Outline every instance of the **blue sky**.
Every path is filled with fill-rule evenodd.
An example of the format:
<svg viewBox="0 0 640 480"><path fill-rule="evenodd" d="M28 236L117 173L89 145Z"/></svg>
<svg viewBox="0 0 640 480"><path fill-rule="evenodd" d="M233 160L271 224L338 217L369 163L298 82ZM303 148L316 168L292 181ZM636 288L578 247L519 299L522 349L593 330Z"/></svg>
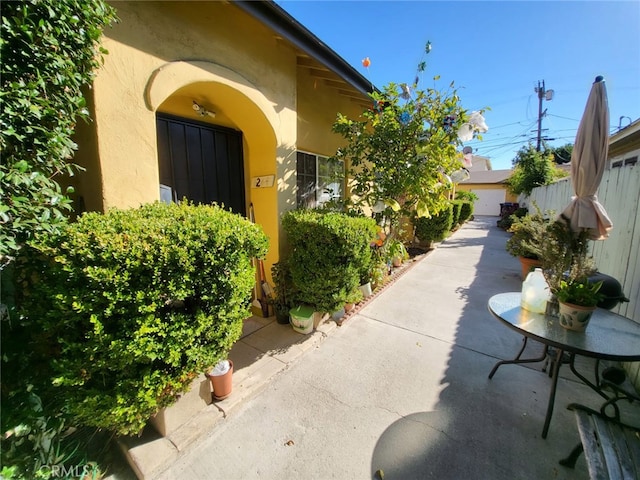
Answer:
<svg viewBox="0 0 640 480"><path fill-rule="evenodd" d="M592 83L597 75L605 76L609 102L611 133L640 118L640 1L472 1L330 1L276 0L278 4L376 85L380 87L390 82L413 82L419 60L426 59L427 67L421 78L420 87L433 86L432 77L440 75L437 89L444 89L454 80L464 107L470 111L490 107L484 115L489 128L482 142L470 142L475 154L490 157L494 169L509 168L517 151L537 136L538 98L534 90L539 81L545 80L546 90L554 90L554 98L541 106L548 111L542 121L543 135L556 140L547 142L554 147L573 142ZM428 40L432 45L431 53L423 57L424 46ZM371 65L365 70L361 62L364 57L370 57Z"/></svg>

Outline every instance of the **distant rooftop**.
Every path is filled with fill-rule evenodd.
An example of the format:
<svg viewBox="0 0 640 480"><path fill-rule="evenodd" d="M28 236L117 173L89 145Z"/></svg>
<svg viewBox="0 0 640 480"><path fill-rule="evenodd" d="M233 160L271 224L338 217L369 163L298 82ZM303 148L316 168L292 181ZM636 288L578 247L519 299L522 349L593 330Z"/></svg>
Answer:
<svg viewBox="0 0 640 480"><path fill-rule="evenodd" d="M473 171L470 172L470 178L460 183L469 184L498 184L503 183L509 178L513 171L509 169L510 170L495 170Z"/></svg>

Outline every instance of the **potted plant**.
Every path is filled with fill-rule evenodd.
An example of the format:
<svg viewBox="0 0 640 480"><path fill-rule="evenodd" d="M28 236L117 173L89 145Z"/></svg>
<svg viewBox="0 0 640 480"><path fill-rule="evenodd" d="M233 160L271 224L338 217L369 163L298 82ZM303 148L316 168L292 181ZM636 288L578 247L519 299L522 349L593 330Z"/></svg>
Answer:
<svg viewBox="0 0 640 480"><path fill-rule="evenodd" d="M362 217L352 217L341 213L303 209L288 211L282 218L282 225L288 239L288 253L287 260L295 293L290 298L294 305L305 304L313 307L314 311L324 314L341 309L347 301L347 294L359 288L363 267L371 260L370 240L375 234L375 223L373 219Z"/></svg>
<svg viewBox="0 0 640 480"><path fill-rule="evenodd" d="M363 299L363 295L362 291L358 288L353 290L347 294L344 308L345 312L349 312L354 308L355 304Z"/></svg>
<svg viewBox="0 0 640 480"><path fill-rule="evenodd" d="M370 265L370 270L368 270L366 275L360 275L360 284L359 288L364 298L367 298L372 295L372 282L371 282L373 274L373 264Z"/></svg>
<svg viewBox="0 0 640 480"><path fill-rule="evenodd" d="M314 326L314 318L315 314L314 309L312 306L301 304L290 310L290 322L293 329L295 331L302 334L309 334L313 332Z"/></svg>
<svg viewBox="0 0 640 480"><path fill-rule="evenodd" d="M592 283L585 277L584 278L564 280L560 281L559 287L554 290L559 303L559 312L560 324L567 329L578 331L584 331L587 326L593 312L597 307L598 302L602 299L602 295L599 291L602 285L602 281Z"/></svg>
<svg viewBox="0 0 640 480"><path fill-rule="evenodd" d="M380 260L376 260L373 265L371 276L371 284L373 292L384 285L388 277L388 267L386 263Z"/></svg>
<svg viewBox="0 0 640 480"><path fill-rule="evenodd" d="M593 258L588 255L589 245L588 232L575 232L571 229L568 219L561 215L558 219L549 223L546 229L544 238L540 243L537 251L542 264L542 268L552 293L558 290L562 281L570 281L591 276L596 270Z"/></svg>
<svg viewBox="0 0 640 480"><path fill-rule="evenodd" d="M376 265L375 262L376 251L377 247L375 243L371 243L366 250L366 255L361 255L358 259L358 271L360 279L360 289L364 298L367 298L372 295L372 282Z"/></svg>
<svg viewBox="0 0 640 480"><path fill-rule="evenodd" d="M396 239L391 239L387 245L387 253L388 257L391 261L394 267L399 267L403 261L408 260L409 256L405 246L400 240Z"/></svg>
<svg viewBox="0 0 640 480"><path fill-rule="evenodd" d="M288 266L286 260L282 259L278 262L273 264L271 270L272 277L274 284L274 294L270 301L273 307L277 322L280 324L288 324L290 316L289 312L294 305L292 301L293 297L293 284Z"/></svg>
<svg viewBox="0 0 640 480"><path fill-rule="evenodd" d="M524 280L529 272L542 265L541 258L541 246L547 235L547 230L550 223L548 219L537 209L534 214L528 214L522 217L516 217L508 231L513 235L506 241L506 250L512 255L519 258L522 268L522 279Z"/></svg>

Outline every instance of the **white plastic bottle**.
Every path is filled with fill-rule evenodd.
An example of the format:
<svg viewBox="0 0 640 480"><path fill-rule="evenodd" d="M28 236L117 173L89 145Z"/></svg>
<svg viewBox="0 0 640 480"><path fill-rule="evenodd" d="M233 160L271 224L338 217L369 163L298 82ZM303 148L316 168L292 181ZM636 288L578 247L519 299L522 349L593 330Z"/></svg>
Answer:
<svg viewBox="0 0 640 480"><path fill-rule="evenodd" d="M528 274L522 286L521 303L522 308L535 313L545 313L547 301L550 299L550 290L548 285L540 268L537 268Z"/></svg>

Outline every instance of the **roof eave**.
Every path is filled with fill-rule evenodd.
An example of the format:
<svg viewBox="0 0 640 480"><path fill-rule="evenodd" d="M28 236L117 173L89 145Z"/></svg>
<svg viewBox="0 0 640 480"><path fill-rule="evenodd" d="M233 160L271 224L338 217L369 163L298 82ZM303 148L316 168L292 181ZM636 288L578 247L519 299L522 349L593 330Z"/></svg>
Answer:
<svg viewBox="0 0 640 480"><path fill-rule="evenodd" d="M272 1L254 1L238 0L233 3L272 29L284 38L337 74L359 91L366 95L376 90L372 83L359 73L346 61L288 13Z"/></svg>
<svg viewBox="0 0 640 480"><path fill-rule="evenodd" d="M613 158L630 152L640 148L640 119L639 119L609 137L609 158Z"/></svg>

